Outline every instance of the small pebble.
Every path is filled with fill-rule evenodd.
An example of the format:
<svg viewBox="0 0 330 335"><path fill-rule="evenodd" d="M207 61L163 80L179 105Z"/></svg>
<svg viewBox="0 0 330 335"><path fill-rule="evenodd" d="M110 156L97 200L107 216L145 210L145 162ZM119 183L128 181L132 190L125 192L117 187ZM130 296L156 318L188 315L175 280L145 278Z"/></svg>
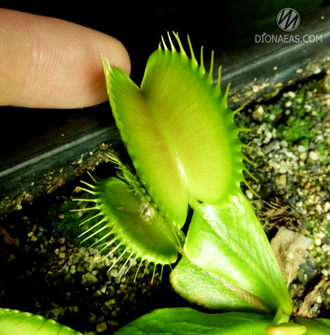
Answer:
<svg viewBox="0 0 330 335"><path fill-rule="evenodd" d="M308 157L314 161L317 161L319 158L318 153L314 151L310 151L309 155Z"/></svg>
<svg viewBox="0 0 330 335"><path fill-rule="evenodd" d="M322 297L321 296L317 296L316 300L315 301L316 303L321 304L322 302Z"/></svg>
<svg viewBox="0 0 330 335"><path fill-rule="evenodd" d="M66 238L64 237L62 237L57 240L57 244L62 245L64 245Z"/></svg>
<svg viewBox="0 0 330 335"><path fill-rule="evenodd" d="M272 151L277 150L280 148L280 142L276 140L277 141L273 141L263 147L262 149L265 154L267 154Z"/></svg>
<svg viewBox="0 0 330 335"><path fill-rule="evenodd" d="M314 243L315 241L315 245L319 246L323 243L322 242L320 238L316 238L318 239L315 239Z"/></svg>
<svg viewBox="0 0 330 335"><path fill-rule="evenodd" d="M301 145L298 145L297 150L298 148L298 152L305 152L306 150L305 146Z"/></svg>

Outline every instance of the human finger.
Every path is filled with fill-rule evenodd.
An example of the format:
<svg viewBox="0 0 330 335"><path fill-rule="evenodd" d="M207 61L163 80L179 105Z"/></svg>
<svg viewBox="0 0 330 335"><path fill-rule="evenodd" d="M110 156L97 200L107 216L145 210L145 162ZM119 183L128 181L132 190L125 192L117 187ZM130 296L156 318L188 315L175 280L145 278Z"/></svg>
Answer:
<svg viewBox="0 0 330 335"><path fill-rule="evenodd" d="M122 68L126 73L130 74L130 61L128 53L120 41L110 36L83 26L59 19L20 12L12 10L0 9L0 105L6 105L39 108L77 108L95 105L107 100L107 96L101 58L102 53L109 59L111 66Z"/></svg>

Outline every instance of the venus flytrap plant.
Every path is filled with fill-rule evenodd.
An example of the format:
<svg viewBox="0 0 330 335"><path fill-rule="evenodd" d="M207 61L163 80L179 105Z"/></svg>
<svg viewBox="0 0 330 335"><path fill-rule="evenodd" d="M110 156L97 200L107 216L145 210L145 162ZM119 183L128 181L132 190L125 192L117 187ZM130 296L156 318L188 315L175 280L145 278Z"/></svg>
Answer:
<svg viewBox="0 0 330 335"><path fill-rule="evenodd" d="M124 253L130 251L130 257L139 258L143 262L165 265L174 263L183 246L184 238L181 229L186 221L188 206L195 208L201 202L213 205L227 204L231 202L231 197L240 191L240 182L246 182L241 171L246 170L243 161L245 157L241 150L244 145L238 140L238 132L246 130L237 127L234 122L234 112L227 108L227 93L222 95L219 82L214 86L213 79L213 55L209 73L204 69L202 49L200 66L195 57L189 38L188 37L191 59L187 55L177 34L174 35L181 52L176 50L169 34L170 50L163 39L157 50L149 57L145 75L139 89L121 69L111 68L104 57L103 62L110 101L117 126L131 158L139 179L133 176L117 158L109 157L122 172L120 179L112 178L97 182L86 190L94 195L92 210L99 209L102 219L91 228L96 235L101 230L108 230L103 239L115 235L105 243L105 249L117 241L117 248L122 245L126 246Z"/></svg>
<svg viewBox="0 0 330 335"><path fill-rule="evenodd" d="M163 214L168 224L180 229L186 221L188 205L192 207L194 211L183 250L183 257L171 276L171 282L177 291L189 300L218 309L257 311L275 316L258 334L304 334L307 328L289 321L292 310L290 297L277 263L266 236L251 207L240 188L240 182L245 182L243 170L247 171L243 163L242 144L238 139L238 133L247 129L239 129L234 122L234 113L227 106L228 87L225 95L221 94L220 79L217 84L213 84L213 53L209 73L205 71L202 49L199 64L196 59L189 38L190 59L186 54L178 35L173 34L181 51L177 51L169 35L169 49L163 39L158 49L149 58L142 83L139 89L122 70L110 67L107 61L103 60L110 102L116 123L139 178L146 190L157 206L158 212ZM152 323L163 314L169 315L173 312L165 310L144 317ZM143 319L135 321L138 327L148 333L154 327L149 325L144 328ZM129 325L117 334L136 334L136 330ZM226 334L238 334L237 329L224 325ZM163 320L158 331L168 330L168 321ZM177 328L178 332L183 333L188 330ZM150 250L147 244L145 249L146 255ZM255 328L260 324L255 319ZM213 332L218 333L220 325ZM235 314L229 317L242 317ZM256 318L250 315L251 321Z"/></svg>
<svg viewBox="0 0 330 335"><path fill-rule="evenodd" d="M220 91L220 80L213 84L213 53L209 72L205 71L202 49L199 64L195 56L189 39L190 59L186 53L178 35L173 34L180 50L177 51L169 34L169 49L163 38L157 50L149 58L141 87L137 87L121 69L111 68L105 57L103 62L110 101L116 123L136 171L137 177L116 157L110 156L110 160L117 165L120 172L118 176L86 184L82 189L92 194L92 199L79 199L92 202L92 206L86 210L99 210L98 214L93 217L101 219L84 233L88 239L102 232L103 236L94 244L107 251L114 245L124 248L122 255L128 254L126 265L131 258L140 260L139 270L143 262L160 264L162 268L177 261L180 253L182 257L171 274L171 282L176 291L188 300L213 310L230 311L225 313L205 314L190 308L170 308L157 310L134 321L117 331L118 335L132 334L136 335L165 333L174 334L192 334L239 335L244 334L267 335L324 335L330 333L330 320L318 320L290 319L292 312L290 296L267 238L249 203L240 189L240 182L246 183L243 173L246 169L242 160L247 160L242 152L243 145L238 139L239 132L247 130L238 128L233 121L235 113L227 107L228 87L225 96ZM181 229L186 221L189 205L194 211L185 239ZM7 326L20 327L7 318ZM46 329L39 335L54 335ZM22 330L21 335L31 334Z"/></svg>
<svg viewBox="0 0 330 335"><path fill-rule="evenodd" d="M164 217L164 223L176 229L181 229L186 220L189 204L194 211L183 250L183 258L171 276L172 283L176 290L188 299L197 302L201 298L206 306L213 305L218 309L249 310L267 313L283 313L288 319L292 312L290 297L266 236L248 202L241 192L240 183L245 181L242 171L247 171L243 163L242 144L238 139L239 132L247 129L239 129L234 122L235 113L227 107L228 87L225 96L221 93L220 82L213 84L213 53L209 73L205 71L202 49L199 64L196 59L189 38L190 59L186 53L178 35L173 34L181 51L177 51L169 35L170 49L163 39L157 50L149 58L141 87L137 87L122 70L110 67L107 61L103 60L110 102L116 123L139 178L155 205L154 210ZM270 334L274 331L304 333L306 328L291 323L280 330L277 324L268 329ZM108 207L108 214L113 213L114 202L98 195L102 206ZM143 243L145 255L155 254L153 243ZM195 281L202 278L207 284L202 295ZM131 237L121 236L128 249L135 245ZM141 226L140 239L145 231L143 241L148 242L150 234ZM118 220L117 225L126 232L127 223ZM210 289L218 293L218 299L210 298ZM159 256L153 258L154 263L161 262Z"/></svg>
<svg viewBox="0 0 330 335"><path fill-rule="evenodd" d="M245 181L242 171L247 171L243 162L242 144L238 139L239 129L234 122L235 113L227 107L228 87L225 96L221 93L220 82L213 84L213 53L209 72L205 71L202 49L199 64L196 59L189 39L190 59L186 53L178 35L173 34L181 50L177 51L169 34L169 49L163 38L157 50L149 58L141 87L137 87L122 70L110 67L109 63L103 58L106 80L110 102L115 120L139 179L122 175L123 182L114 178L96 183L91 188L98 208L106 220L106 225L115 236L111 243L118 238L120 243L137 258L165 266L176 260L178 251L183 257L171 275L171 281L177 292L189 300L219 310L239 310L269 314L260 322L259 315L238 313L215 316L218 321L213 333L239 334L246 323L240 323L240 318L249 318L257 334L305 334L306 327L289 321L292 310L290 296L266 236L251 207L240 188L240 183ZM152 313L119 330L117 334L138 334L135 325L147 333L152 333L153 323L158 318L164 321L156 331L163 331L173 326L172 332L187 332L166 318L173 314L170 309ZM184 244L180 230L186 222L188 206L192 207L194 211ZM197 312L177 310L173 313L197 314L194 322L201 326L205 316ZM228 326L228 317L237 321ZM151 215L145 215L146 208L151 208Z"/></svg>

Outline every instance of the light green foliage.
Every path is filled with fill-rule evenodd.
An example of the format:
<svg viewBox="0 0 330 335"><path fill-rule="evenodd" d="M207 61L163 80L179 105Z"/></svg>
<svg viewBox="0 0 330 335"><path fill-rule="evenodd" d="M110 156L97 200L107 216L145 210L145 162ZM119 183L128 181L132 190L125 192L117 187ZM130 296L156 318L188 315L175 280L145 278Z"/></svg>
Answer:
<svg viewBox="0 0 330 335"><path fill-rule="evenodd" d="M292 313L291 300L287 288L267 238L248 201L242 194L238 192L229 205L216 207L205 204L198 205L194 213L189 228L185 248L185 255L195 264L229 282L252 295L259 298L267 304L276 312L279 307L288 315ZM242 294L237 291L233 294Z"/></svg>
<svg viewBox="0 0 330 335"><path fill-rule="evenodd" d="M240 335L244 334L265 335L265 327L271 322L272 317L265 315L261 315L249 313L243 313L234 312L219 314L207 314L196 311L190 308L169 308L165 309L157 310L134 321L117 331L114 335L140 335L144 334L155 335L163 334L180 335L188 334L229 335Z"/></svg>
<svg viewBox="0 0 330 335"><path fill-rule="evenodd" d="M241 288L225 278L207 270L189 261L187 257L184 255L170 275L171 283L175 290L184 298L198 305L214 310L237 311L237 310L251 312L271 313L272 311L271 307L265 302L253 294Z"/></svg>
<svg viewBox="0 0 330 335"><path fill-rule="evenodd" d="M149 262L164 264L169 264L174 263L177 259L178 253L178 249L182 247L183 241L182 237L179 231L161 215L157 211L150 203L147 196L138 189L134 189L126 183L116 178L110 178L99 181L94 189L96 200L102 214L107 218L112 218L102 227L108 227L109 231L105 236L109 237L113 234L116 240L121 241L118 245L122 243L126 245L130 252L137 258L145 259ZM153 251L149 254L145 254L146 245L148 249Z"/></svg>
<svg viewBox="0 0 330 335"><path fill-rule="evenodd" d="M63 325L53 320L44 318L44 317L25 312L21 312L17 310L4 309L0 308L0 335L83 335L81 333Z"/></svg>
<svg viewBox="0 0 330 335"><path fill-rule="evenodd" d="M139 177L150 195L165 215L178 227L182 228L187 216L188 204L192 199L216 205L223 203L239 190L239 181L245 181L242 172L244 165L242 161L244 157L241 151L242 145L238 138L239 129L233 122L234 114L227 106L227 96L221 95L220 84L214 85L212 75L212 65L209 74L205 70L202 57L199 66L190 44L191 59L187 55L177 35L174 34L181 50L177 52L169 36L170 50L164 41L149 58L141 86L139 89L122 70L110 67L104 60L104 66L111 106L117 125Z"/></svg>
<svg viewBox="0 0 330 335"><path fill-rule="evenodd" d="M305 326L301 325L291 322L289 322L289 316L283 313L281 309L278 309L278 310L271 324L266 327L266 333L269 335L298 335L305 334L307 330Z"/></svg>
<svg viewBox="0 0 330 335"><path fill-rule="evenodd" d="M277 326L267 326L266 329L266 334L271 335L299 335L306 334L306 328L305 326L301 326L291 322L290 323L288 322L289 323L284 323Z"/></svg>
<svg viewBox="0 0 330 335"><path fill-rule="evenodd" d="M86 225L90 222L92 222L91 226L80 236L85 236L83 243L96 237L96 241L91 245L99 247L100 252L107 251L109 255L122 246L121 255L117 260L117 262L123 257L125 253L129 254L123 267L127 264L132 257L134 260L140 259L140 267L144 261L155 264L154 271L155 273L157 264L165 265L174 263L177 259L179 250L183 249L184 235L181 230L177 228L164 216L160 213L150 197L145 190L140 184L138 180L131 172L118 158L113 155L108 156L110 161L117 165L119 178L112 177L97 181L95 179L93 185L83 182L89 188L80 188L93 196L87 199L74 199L77 200L84 200L94 204L94 206L83 209L86 211L96 211L97 214L82 222L81 225Z"/></svg>
<svg viewBox="0 0 330 335"><path fill-rule="evenodd" d="M321 319L323 318L317 319L313 319L313 320L302 318L295 318L294 321L295 323L306 327L307 331L306 331L305 335L325 335L330 334L330 319Z"/></svg>

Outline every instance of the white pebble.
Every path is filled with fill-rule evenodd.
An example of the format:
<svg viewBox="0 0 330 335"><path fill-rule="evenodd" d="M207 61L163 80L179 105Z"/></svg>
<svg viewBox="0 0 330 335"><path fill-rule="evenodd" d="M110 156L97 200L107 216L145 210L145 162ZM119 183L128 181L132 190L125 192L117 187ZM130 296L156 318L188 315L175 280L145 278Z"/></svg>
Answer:
<svg viewBox="0 0 330 335"><path fill-rule="evenodd" d="M327 202L325 202L324 207L324 212L328 212L330 209L330 204L327 200Z"/></svg>
<svg viewBox="0 0 330 335"><path fill-rule="evenodd" d="M267 131L265 134L266 137L271 138L273 137L271 131Z"/></svg>
<svg viewBox="0 0 330 335"><path fill-rule="evenodd" d="M286 175L282 174L284 175L280 175L280 177L276 179L278 183L281 187L285 187L287 181L286 179Z"/></svg>
<svg viewBox="0 0 330 335"><path fill-rule="evenodd" d="M295 92L291 91L289 91L288 93L287 91L287 96L293 99L294 99L296 95Z"/></svg>
<svg viewBox="0 0 330 335"><path fill-rule="evenodd" d="M282 161L280 162L279 173L284 174L285 174L289 171L291 167L289 163L285 161Z"/></svg>
<svg viewBox="0 0 330 335"><path fill-rule="evenodd" d="M321 296L317 296L317 297L315 301L316 303L321 304L322 304L322 297Z"/></svg>
<svg viewBox="0 0 330 335"><path fill-rule="evenodd" d="M316 238L318 239L315 239L315 245L319 246L323 243L322 242L320 238Z"/></svg>
<svg viewBox="0 0 330 335"><path fill-rule="evenodd" d="M325 243L322 247L323 252L325 252L329 253L330 249L330 245L326 244Z"/></svg>
<svg viewBox="0 0 330 335"><path fill-rule="evenodd" d="M253 192L252 194L251 190L247 189L249 190L246 190L246 195L248 199L252 199L253 197Z"/></svg>
<svg viewBox="0 0 330 335"><path fill-rule="evenodd" d="M117 277L118 273L117 269L113 269L108 273L113 277Z"/></svg>
<svg viewBox="0 0 330 335"><path fill-rule="evenodd" d="M298 152L305 152L306 150L305 146L301 145L299 145L297 149L298 149Z"/></svg>
<svg viewBox="0 0 330 335"><path fill-rule="evenodd" d="M324 269L320 272L326 277L330 276L329 275L329 272L326 270Z"/></svg>
<svg viewBox="0 0 330 335"><path fill-rule="evenodd" d="M264 110L263 106L258 106L258 108L256 108L256 109L252 114L253 117L257 119L261 119L262 114L263 116Z"/></svg>
<svg viewBox="0 0 330 335"><path fill-rule="evenodd" d="M281 147L283 148L287 148L288 146L288 142L286 140L282 140L280 143Z"/></svg>
<svg viewBox="0 0 330 335"><path fill-rule="evenodd" d="M315 151L311 151L309 154L309 158L315 161L318 160L318 153Z"/></svg>
<svg viewBox="0 0 330 335"><path fill-rule="evenodd" d="M305 104L304 107L304 109L308 112L310 112L312 109L313 108L309 105Z"/></svg>

